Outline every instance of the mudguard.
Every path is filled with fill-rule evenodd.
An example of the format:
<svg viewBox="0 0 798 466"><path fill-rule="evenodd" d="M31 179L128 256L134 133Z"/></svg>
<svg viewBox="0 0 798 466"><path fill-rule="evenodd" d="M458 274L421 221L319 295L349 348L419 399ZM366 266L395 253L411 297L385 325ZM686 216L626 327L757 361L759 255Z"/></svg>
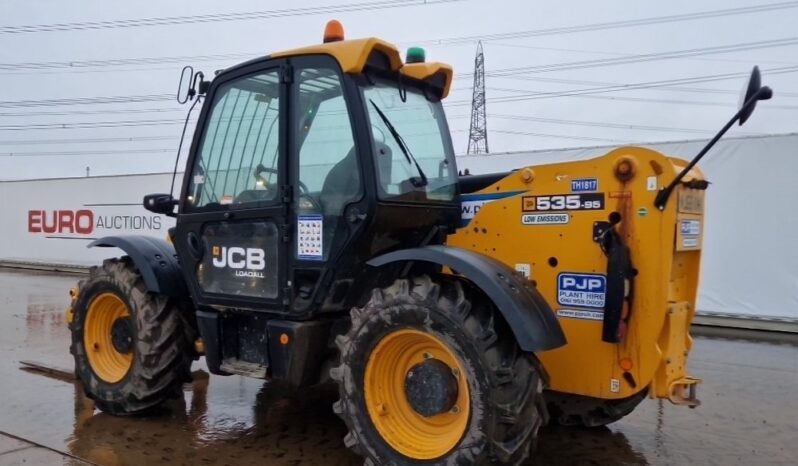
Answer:
<svg viewBox="0 0 798 466"><path fill-rule="evenodd" d="M86 247L116 247L122 249L133 261L140 273L149 291L167 296L188 297L189 293L179 265L174 247L164 240L146 236L128 235L104 237L93 241Z"/></svg>
<svg viewBox="0 0 798 466"><path fill-rule="evenodd" d="M396 251L379 256L368 261L368 265L377 267L396 262L417 261L428 262L448 267L469 280L490 298L509 324L521 349L528 352L544 351L557 348L566 344L566 339L553 311L536 288L506 264L487 256L457 247L434 245Z"/></svg>

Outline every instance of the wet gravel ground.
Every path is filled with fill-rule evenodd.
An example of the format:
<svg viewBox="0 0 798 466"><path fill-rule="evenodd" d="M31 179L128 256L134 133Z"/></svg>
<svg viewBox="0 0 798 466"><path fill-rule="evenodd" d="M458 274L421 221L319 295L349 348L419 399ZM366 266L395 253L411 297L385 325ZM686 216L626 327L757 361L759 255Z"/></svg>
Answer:
<svg viewBox="0 0 798 466"><path fill-rule="evenodd" d="M21 370L19 360L31 360L70 370L72 366L64 311L68 303L67 291L77 280L75 276L0 270L0 431L71 456L54 456L40 448L25 449L0 434L0 464L85 464L75 458L99 465L319 465L358 465L363 463L342 444L345 428L329 407L336 397L334 390L311 389L298 392L236 376L229 377L207 376L201 363L195 364L195 382L186 386L184 400L175 401L155 416L117 418L98 412L75 383ZM762 343L748 340L697 337L691 357L691 372L706 381L698 390L704 405L694 410L647 399L633 414L606 429L547 428L542 431L537 451L530 464L561 465L675 465L798 464L798 344L792 341Z"/></svg>

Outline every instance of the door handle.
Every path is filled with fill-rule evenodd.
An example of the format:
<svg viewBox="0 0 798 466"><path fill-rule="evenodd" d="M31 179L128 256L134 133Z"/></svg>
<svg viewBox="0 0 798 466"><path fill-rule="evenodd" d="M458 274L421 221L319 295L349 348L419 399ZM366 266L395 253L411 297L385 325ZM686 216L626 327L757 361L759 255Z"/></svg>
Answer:
<svg viewBox="0 0 798 466"><path fill-rule="evenodd" d="M367 214L361 212L359 208L355 206L348 210L347 215L347 220L351 223L358 223L363 221L367 218Z"/></svg>

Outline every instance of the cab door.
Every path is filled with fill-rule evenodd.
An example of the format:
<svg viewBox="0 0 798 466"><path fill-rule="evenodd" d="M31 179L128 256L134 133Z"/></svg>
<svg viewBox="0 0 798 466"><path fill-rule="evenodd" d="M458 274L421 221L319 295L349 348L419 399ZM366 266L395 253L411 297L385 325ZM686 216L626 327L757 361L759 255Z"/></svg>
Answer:
<svg viewBox="0 0 798 466"><path fill-rule="evenodd" d="M290 231L287 227L286 164L286 65L281 59L247 65L219 76L212 84L198 122L183 183L183 192L176 226L175 245L197 307L220 306L282 312L286 281L285 253Z"/></svg>
<svg viewBox="0 0 798 466"><path fill-rule="evenodd" d="M370 152L368 142L359 141L356 122L359 90L352 78L343 74L336 60L329 56L313 55L291 58L293 77L291 86L292 112L289 119L292 137L289 152L290 183L293 187L292 206L294 234L288 258L292 269L293 311L297 316L306 316L316 310L318 303L324 302L329 308L340 309L339 302L352 282L351 277L362 269L362 258L352 253L351 245L356 243L366 223L368 207L363 171L362 155Z"/></svg>

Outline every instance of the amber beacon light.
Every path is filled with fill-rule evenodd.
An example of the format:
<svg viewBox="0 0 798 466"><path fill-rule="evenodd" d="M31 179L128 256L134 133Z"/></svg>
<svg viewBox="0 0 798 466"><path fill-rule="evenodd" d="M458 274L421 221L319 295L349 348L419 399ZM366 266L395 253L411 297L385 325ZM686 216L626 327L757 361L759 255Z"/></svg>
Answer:
<svg viewBox="0 0 798 466"><path fill-rule="evenodd" d="M344 30L342 24L337 20L330 20L326 25L324 33L323 42L326 43L340 41L344 40Z"/></svg>

